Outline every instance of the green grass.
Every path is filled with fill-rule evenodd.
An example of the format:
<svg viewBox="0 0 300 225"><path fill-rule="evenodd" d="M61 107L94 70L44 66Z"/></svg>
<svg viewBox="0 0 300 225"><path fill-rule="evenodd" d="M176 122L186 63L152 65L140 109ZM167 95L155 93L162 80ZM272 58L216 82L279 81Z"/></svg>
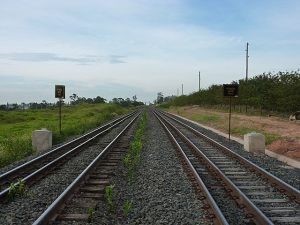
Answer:
<svg viewBox="0 0 300 225"><path fill-rule="evenodd" d="M81 134L95 127L100 125L109 120L113 119L116 115L120 115L128 112L129 110L113 104L81 104L83 105L69 106L64 106L62 109L62 133L59 135L58 118L58 108L17 111L0 111L0 167L10 164L10 163L21 159L33 153L31 142L31 136L33 131L37 129L46 128L53 132L53 144L56 144L66 140L69 136Z"/></svg>
<svg viewBox="0 0 300 225"><path fill-rule="evenodd" d="M233 127L235 128L231 128L231 132L232 134L236 134L242 136L248 133L250 133L254 131L253 129L245 127ZM256 132L258 132L257 130Z"/></svg>
<svg viewBox="0 0 300 225"><path fill-rule="evenodd" d="M221 120L221 117L217 115L194 115L191 117L191 121L192 120L202 123L217 122Z"/></svg>
<svg viewBox="0 0 300 225"><path fill-rule="evenodd" d="M266 145L268 145L274 142L275 141L282 139L282 137L280 135L272 133L262 132L261 132L264 136L265 134L265 141Z"/></svg>
<svg viewBox="0 0 300 225"><path fill-rule="evenodd" d="M114 213L116 209L116 205L115 205L113 197L114 197L114 190L113 192L115 185L110 185L105 187L105 198L108 206L109 212Z"/></svg>
<svg viewBox="0 0 300 225"><path fill-rule="evenodd" d="M123 206L123 215L126 217L128 217L129 214L132 210L132 201L126 200Z"/></svg>
<svg viewBox="0 0 300 225"><path fill-rule="evenodd" d="M9 189L8 198L9 200L13 200L15 197L20 196L24 196L26 192L27 187L26 186L24 182L25 181L18 180L18 183L17 184L13 183L11 183Z"/></svg>
<svg viewBox="0 0 300 225"><path fill-rule="evenodd" d="M282 137L280 135L263 131L259 130L255 130L250 128L243 127L241 128L232 128L231 130L232 134L235 134L243 136L244 135L248 133L250 133L254 131L258 133L260 133L264 135L265 137L265 144L268 145L274 142L275 141L280 140Z"/></svg>
<svg viewBox="0 0 300 225"><path fill-rule="evenodd" d="M145 112L144 112L141 119L140 119L137 130L135 132L134 137L130 145L130 148L128 152L125 156L123 160L124 165L127 169L128 178L131 179L133 175L135 169L138 165L140 161L140 155L142 148L142 140L147 123L147 116Z"/></svg>
<svg viewBox="0 0 300 225"><path fill-rule="evenodd" d="M168 109L172 106L171 105L167 103L163 103L157 106L160 108L163 109Z"/></svg>

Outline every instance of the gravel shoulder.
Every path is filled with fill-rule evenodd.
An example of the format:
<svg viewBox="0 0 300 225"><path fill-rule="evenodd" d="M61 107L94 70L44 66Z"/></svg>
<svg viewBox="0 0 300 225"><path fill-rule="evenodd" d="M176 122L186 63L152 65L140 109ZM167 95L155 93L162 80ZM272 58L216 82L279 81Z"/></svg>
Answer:
<svg viewBox="0 0 300 225"><path fill-rule="evenodd" d="M232 134L240 138L243 138L243 134L253 131L262 132L269 137L269 144L266 145L267 149L271 151L299 161L300 161L300 125L299 121L289 121L288 118L282 118L274 116L269 117L263 116L246 115L244 114L233 112L232 115L232 122L231 126ZM228 113L219 111L214 109L205 108L197 106L186 106L182 107L171 107L168 111L180 115L192 120L227 133L228 129Z"/></svg>
<svg viewBox="0 0 300 225"><path fill-rule="evenodd" d="M27 162L35 158L48 152L73 140L79 137L85 135L83 134L79 134L81 135L76 135L70 136L67 140L63 142L52 146L52 148L44 151L36 152L31 155L20 160L14 162L4 167L0 168L0 174L2 174L10 170ZM100 127L105 125L125 115L120 115L122 116L117 116L111 120L104 123L99 126L92 129L85 133L87 133L93 131L99 128Z"/></svg>
<svg viewBox="0 0 300 225"><path fill-rule="evenodd" d="M235 152L266 170L294 187L299 190L300 188L300 180L299 176L300 172L300 169L295 168L288 165L276 159L263 154L256 154L245 151L243 145L233 140L230 141L226 138L210 130L204 128L191 122L185 120L178 117L178 119L186 123L195 129L220 143L229 148Z"/></svg>
<svg viewBox="0 0 300 225"><path fill-rule="evenodd" d="M99 209L96 213L94 224L138 224L142 225L157 224L211 224L206 218L205 212L201 209L203 205L198 199L176 155L175 150L161 126L153 114L148 112L148 122L144 138L143 148L142 150L140 164L135 172L133 179L129 183L126 175L125 170L122 164L118 167L118 176L114 177L111 181L115 186L117 209L117 213L112 215ZM122 208L126 200L132 202L132 209L127 218L123 216Z"/></svg>
<svg viewBox="0 0 300 225"><path fill-rule="evenodd" d="M94 144L78 154L77 156L71 159L61 166L53 171L46 177L36 184L30 187L26 195L22 197L17 197L9 203L0 203L0 224L32 224L43 212L63 191L67 187L105 147L109 142L113 140L117 135L128 123L132 118L128 119L116 128L112 130L104 136L99 138Z"/></svg>

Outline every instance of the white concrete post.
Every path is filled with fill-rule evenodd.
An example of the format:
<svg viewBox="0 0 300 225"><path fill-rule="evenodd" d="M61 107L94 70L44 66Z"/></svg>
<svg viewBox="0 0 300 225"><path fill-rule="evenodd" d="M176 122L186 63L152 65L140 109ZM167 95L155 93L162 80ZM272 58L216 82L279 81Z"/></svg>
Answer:
<svg viewBox="0 0 300 225"><path fill-rule="evenodd" d="M250 132L252 133L245 134L244 137L244 147L246 151L250 152L261 153L265 153L265 136L262 134L254 132Z"/></svg>
<svg viewBox="0 0 300 225"><path fill-rule="evenodd" d="M52 132L46 129L47 128L42 128L41 130L37 130L33 131L32 136L32 145L33 149L39 152L42 151L49 149L52 147Z"/></svg>

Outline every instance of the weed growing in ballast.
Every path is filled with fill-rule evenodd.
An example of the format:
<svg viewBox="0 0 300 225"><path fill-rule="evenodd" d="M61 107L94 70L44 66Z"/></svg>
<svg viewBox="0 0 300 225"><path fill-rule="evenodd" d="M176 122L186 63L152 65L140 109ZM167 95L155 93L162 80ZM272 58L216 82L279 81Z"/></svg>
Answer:
<svg viewBox="0 0 300 225"><path fill-rule="evenodd" d="M124 165L127 170L127 174L129 179L131 179L133 176L134 171L137 166L139 165L140 159L140 155L142 148L142 140L145 130L147 123L147 116L145 112L144 112L138 126L137 130L135 131L134 138L130 145L130 148L128 152L125 156L123 160Z"/></svg>

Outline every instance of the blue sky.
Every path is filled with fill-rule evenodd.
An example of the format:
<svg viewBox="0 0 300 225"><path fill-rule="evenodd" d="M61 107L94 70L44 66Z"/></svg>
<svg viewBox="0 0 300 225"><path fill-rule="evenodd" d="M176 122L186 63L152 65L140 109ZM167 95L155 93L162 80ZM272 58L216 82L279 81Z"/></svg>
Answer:
<svg viewBox="0 0 300 225"><path fill-rule="evenodd" d="M198 90L198 71L201 70L201 84L203 88L213 84L227 83L245 77L245 45L249 41L249 77L265 72L297 70L300 66L300 0L262 0L258 1L234 0L213 0L209 1L199 0L112 0L108 1L100 0L21 0L17 1L1 0L0 5L0 103L13 102L47 101L54 102L54 84L66 84L66 96L76 93L80 96L91 97L102 96L109 100L115 97L131 97L136 94L139 100L148 101L155 100L157 92L161 91L166 95L176 94L183 82L185 94Z"/></svg>

